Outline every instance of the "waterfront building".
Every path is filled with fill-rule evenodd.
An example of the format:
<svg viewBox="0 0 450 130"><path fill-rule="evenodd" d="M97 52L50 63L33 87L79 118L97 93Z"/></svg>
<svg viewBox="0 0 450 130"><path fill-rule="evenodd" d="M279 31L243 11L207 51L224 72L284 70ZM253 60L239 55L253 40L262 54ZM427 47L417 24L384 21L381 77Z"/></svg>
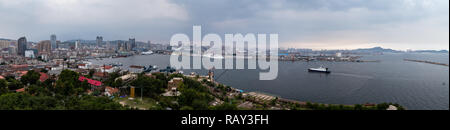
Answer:
<svg viewBox="0 0 450 130"><path fill-rule="evenodd" d="M130 47L129 46L128 51L131 51L135 49L136 47L136 45L135 38L130 38L128 42L128 43Z"/></svg>

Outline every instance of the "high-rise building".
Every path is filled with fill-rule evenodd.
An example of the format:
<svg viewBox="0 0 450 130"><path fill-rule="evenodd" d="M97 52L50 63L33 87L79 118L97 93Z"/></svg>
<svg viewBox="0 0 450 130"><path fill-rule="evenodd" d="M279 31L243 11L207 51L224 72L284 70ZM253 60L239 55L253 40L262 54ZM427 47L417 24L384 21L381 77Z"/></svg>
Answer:
<svg viewBox="0 0 450 130"><path fill-rule="evenodd" d="M75 49L79 49L80 44L80 40L77 40L75 43Z"/></svg>
<svg viewBox="0 0 450 130"><path fill-rule="evenodd" d="M37 47L39 55L44 54L50 54L51 52L51 41L47 40L43 41L42 41L37 44Z"/></svg>
<svg viewBox="0 0 450 130"><path fill-rule="evenodd" d="M59 48L63 47L62 46L62 45L61 41L57 40L56 43L56 49Z"/></svg>
<svg viewBox="0 0 450 130"><path fill-rule="evenodd" d="M17 50L18 55L23 56L25 56L25 52L27 48L27 42L26 37L22 37L18 39L18 52Z"/></svg>
<svg viewBox="0 0 450 130"><path fill-rule="evenodd" d="M54 50L58 48L57 39L56 35L54 34L53 33L50 37L51 45L51 49Z"/></svg>
<svg viewBox="0 0 450 130"><path fill-rule="evenodd" d="M136 47L136 45L135 38L130 38L128 42L130 47L129 46L129 51L131 51L135 49Z"/></svg>
<svg viewBox="0 0 450 130"><path fill-rule="evenodd" d="M101 36L97 36L96 38L97 46L101 46L101 45L103 41L103 37Z"/></svg>
<svg viewBox="0 0 450 130"><path fill-rule="evenodd" d="M119 51L123 51L123 46L121 41L117 41L117 50Z"/></svg>
<svg viewBox="0 0 450 130"><path fill-rule="evenodd" d="M129 41L125 41L123 47L124 52L125 51L129 51L130 45L129 46Z"/></svg>

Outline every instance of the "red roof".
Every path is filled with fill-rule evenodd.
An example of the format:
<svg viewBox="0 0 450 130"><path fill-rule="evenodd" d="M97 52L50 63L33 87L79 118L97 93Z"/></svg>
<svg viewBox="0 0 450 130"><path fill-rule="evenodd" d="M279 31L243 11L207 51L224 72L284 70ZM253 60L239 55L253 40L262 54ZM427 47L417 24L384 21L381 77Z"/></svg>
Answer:
<svg viewBox="0 0 450 130"><path fill-rule="evenodd" d="M43 82L49 78L48 74L41 72L40 73L40 79L38 79L42 82Z"/></svg>
<svg viewBox="0 0 450 130"><path fill-rule="evenodd" d="M17 92L24 92L25 90L25 88L21 88L21 89L14 90Z"/></svg>
<svg viewBox="0 0 450 130"><path fill-rule="evenodd" d="M23 65L11 65L11 67L15 69L20 68L25 68L29 66L26 64Z"/></svg>
<svg viewBox="0 0 450 130"><path fill-rule="evenodd" d="M107 65L103 67L105 68L103 69L110 69L114 67L112 66Z"/></svg>
<svg viewBox="0 0 450 130"><path fill-rule="evenodd" d="M28 71L16 71L21 74L18 75L21 77L28 73Z"/></svg>
<svg viewBox="0 0 450 130"><path fill-rule="evenodd" d="M95 80L90 79L83 76L80 76L79 79L79 81L84 82L86 79L90 85L91 84L95 86L101 86L102 84L102 82Z"/></svg>

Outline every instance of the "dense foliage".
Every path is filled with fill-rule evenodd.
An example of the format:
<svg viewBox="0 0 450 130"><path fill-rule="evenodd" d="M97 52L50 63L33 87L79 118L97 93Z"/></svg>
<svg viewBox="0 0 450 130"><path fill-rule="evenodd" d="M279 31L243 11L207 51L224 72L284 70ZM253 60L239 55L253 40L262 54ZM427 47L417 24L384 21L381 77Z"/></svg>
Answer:
<svg viewBox="0 0 450 130"><path fill-rule="evenodd" d="M138 78L131 83L133 86L137 87L136 92L140 94L142 89L144 96L155 98L156 97L162 93L163 93L165 88L167 88L165 83L166 82L162 80L149 77L142 74L138 75Z"/></svg>
<svg viewBox="0 0 450 130"><path fill-rule="evenodd" d="M7 80L0 79L0 110L118 110L127 109L120 104L107 97L86 95L85 92L91 88L87 82L82 82L78 81L79 74L69 70L63 70L56 81L49 79L41 83L39 80L40 75L38 72L30 71L25 75L21 77L20 81L6 77ZM13 93L14 89L23 88L22 84L27 84L24 92Z"/></svg>
<svg viewBox="0 0 450 130"><path fill-rule="evenodd" d="M31 84L29 85L37 84L38 81L39 83L39 80L40 76L41 76L39 72L36 72L33 70L29 71L25 74L25 75L21 77L21 82L24 84Z"/></svg>

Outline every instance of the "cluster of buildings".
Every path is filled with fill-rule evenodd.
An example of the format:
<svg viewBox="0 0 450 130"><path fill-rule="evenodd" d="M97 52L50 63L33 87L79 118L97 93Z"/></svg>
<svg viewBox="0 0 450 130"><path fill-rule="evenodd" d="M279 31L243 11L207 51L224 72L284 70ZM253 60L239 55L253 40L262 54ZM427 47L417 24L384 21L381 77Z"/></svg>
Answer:
<svg viewBox="0 0 450 130"><path fill-rule="evenodd" d="M127 41L122 40L110 41L104 41L103 36L97 36L95 40L71 40L62 42L58 40L56 35L51 35L48 40L44 40L37 42L31 42L25 37L21 37L16 40L6 39L0 39L0 76L4 77L9 76L20 78L24 72L31 70L35 70L39 72L44 69L46 70L48 75L54 76L59 75L60 72L65 69L69 69L84 74L86 74L93 70L95 71L94 77L102 78L108 73L116 71L118 67L107 65L104 66L100 65L93 65L86 60L91 59L112 58L124 56L128 56L140 54L151 50L156 52L159 51L170 51L166 45L158 44L153 44L150 42L138 42L135 38L131 38Z"/></svg>
<svg viewBox="0 0 450 130"><path fill-rule="evenodd" d="M1 39L0 42L0 47L2 51L1 54L3 56L14 56L30 58L38 58L38 56L43 56L40 58L46 58L52 55L52 50L53 50L57 49L59 44L61 44L61 42L56 39L56 35L51 35L50 40L44 40L37 43L29 42L26 37L21 37L17 40Z"/></svg>
<svg viewBox="0 0 450 130"><path fill-rule="evenodd" d="M298 49L291 48L287 49L280 49L279 52L279 60L282 61L326 61L347 62L357 62L362 61L358 59L362 57L357 54L342 50L329 50L315 51L311 49Z"/></svg>
<svg viewBox="0 0 450 130"><path fill-rule="evenodd" d="M51 35L49 40L44 40L37 42L33 42L27 41L27 37L21 37L16 40L4 39L0 39L0 54L1 58L7 57L11 57L15 58L19 57L23 57L31 59L36 59L44 61L49 61L53 59L82 59L101 58L121 56L129 56L143 53L144 52L154 52L159 53L166 54L171 52L171 47L167 44L154 44L150 41L146 42L140 42L133 38L129 38L126 42L125 40L105 41L102 36L97 36L95 41L93 40L70 40L62 42L58 40L55 34ZM23 63L5 63L8 64L25 64Z"/></svg>

